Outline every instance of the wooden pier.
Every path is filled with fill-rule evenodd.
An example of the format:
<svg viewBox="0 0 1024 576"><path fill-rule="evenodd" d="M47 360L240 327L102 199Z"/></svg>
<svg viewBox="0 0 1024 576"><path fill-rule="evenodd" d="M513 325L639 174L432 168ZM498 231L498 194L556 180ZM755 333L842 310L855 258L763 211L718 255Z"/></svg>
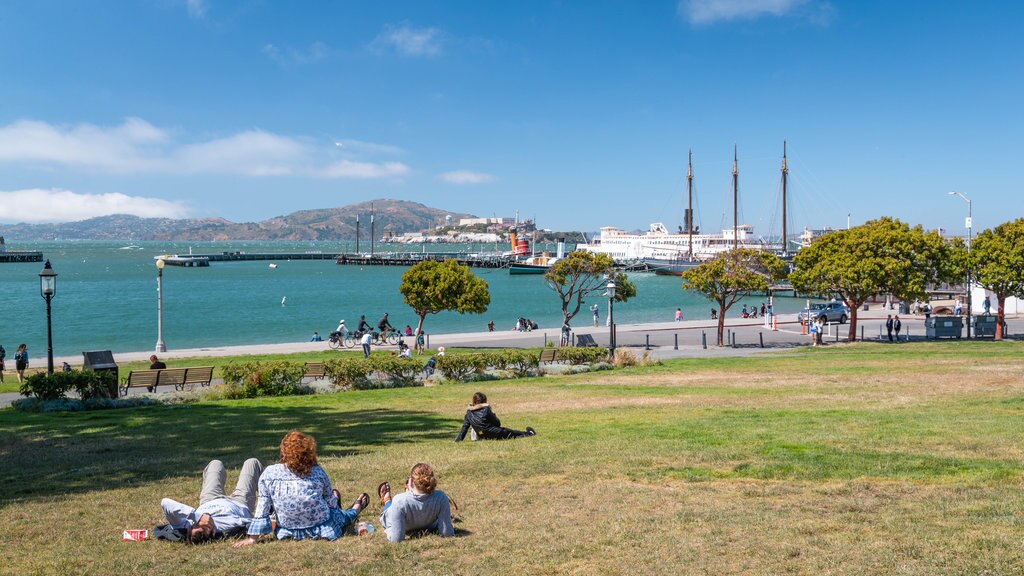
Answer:
<svg viewBox="0 0 1024 576"><path fill-rule="evenodd" d="M20 263L43 262L43 253L40 251L2 251L0 254L0 263Z"/></svg>
<svg viewBox="0 0 1024 576"><path fill-rule="evenodd" d="M411 266L422 261L441 261L454 260L458 263L473 268L507 268L514 259L508 256L492 255L445 253L433 252L435 253L406 253L368 254L339 254L335 260L337 265L382 266Z"/></svg>

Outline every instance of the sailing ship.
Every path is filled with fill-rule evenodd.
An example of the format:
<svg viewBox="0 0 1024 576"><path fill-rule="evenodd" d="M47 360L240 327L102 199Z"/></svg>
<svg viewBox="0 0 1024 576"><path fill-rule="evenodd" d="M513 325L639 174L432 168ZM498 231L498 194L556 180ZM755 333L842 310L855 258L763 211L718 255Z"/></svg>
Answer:
<svg viewBox="0 0 1024 576"><path fill-rule="evenodd" d="M652 223L646 233L630 233L611 226L601 228L599 238L580 248L593 252L608 254L619 263L634 263L641 262L657 274L679 275L722 252L741 247L769 251L788 257L788 250L785 242L771 242L755 237L753 225L738 223L738 200L739 178L737 150L734 146L734 158L732 170L733 205L733 227L716 234L703 234L694 223L692 150L689 155L687 177L688 204L679 233L671 233L663 223ZM782 163L782 239L787 238L786 217L788 168L785 141Z"/></svg>

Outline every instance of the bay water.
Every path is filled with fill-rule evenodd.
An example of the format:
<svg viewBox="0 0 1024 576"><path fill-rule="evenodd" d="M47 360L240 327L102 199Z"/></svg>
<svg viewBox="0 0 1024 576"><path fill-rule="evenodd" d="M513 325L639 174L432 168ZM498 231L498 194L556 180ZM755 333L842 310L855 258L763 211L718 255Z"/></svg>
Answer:
<svg viewBox="0 0 1024 576"><path fill-rule="evenodd" d="M354 330L362 313L373 326L386 311L395 327L416 326L416 318L398 290L406 267L337 265L333 260L283 260L211 263L209 267L195 268L165 267L163 274L164 340L169 349L308 341L315 329L324 339L342 318ZM48 242L8 242L10 250L41 250L57 274L57 292L51 303L54 355L75 356L86 350L141 351L154 349L157 336L156 256L162 254L206 254L228 251L262 252L353 252L351 243L297 242L139 242L128 248L126 242L90 241L52 241ZM444 313L428 316L424 326L428 334L485 331L488 321L494 321L496 330L511 330L521 315L551 329L561 326L560 300L541 275L511 275L504 269L473 269L474 273L488 282L492 302L485 314ZM46 355L46 304L40 295L38 274L44 265L37 263L4 263L0 265L0 341L11 359L18 344L27 343L32 358ZM708 318L712 304L702 295L681 290L681 278L634 272L629 277L637 286L637 297L614 307L618 324L672 321L676 307L682 307L685 319ZM449 245L403 246L378 246L376 251L494 252L494 245ZM603 327L608 301L595 293L571 324L578 328L592 323L588 305L598 303ZM805 300L775 298L777 312L797 312ZM758 305L765 298L758 294L747 301ZM729 314L738 315L740 303Z"/></svg>

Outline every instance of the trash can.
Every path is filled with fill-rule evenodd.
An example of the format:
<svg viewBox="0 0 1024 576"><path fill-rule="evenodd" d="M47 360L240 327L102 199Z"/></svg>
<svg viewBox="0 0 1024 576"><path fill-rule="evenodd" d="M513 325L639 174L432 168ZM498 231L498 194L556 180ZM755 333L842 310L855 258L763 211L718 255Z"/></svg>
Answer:
<svg viewBox="0 0 1024 576"><path fill-rule="evenodd" d="M97 372L112 372L113 378L110 385L109 394L110 398L118 398L118 367L115 362L111 351L106 350L104 351L91 351L83 352L83 370L89 370Z"/></svg>
<svg viewBox="0 0 1024 576"><path fill-rule="evenodd" d="M994 315L979 315L974 317L974 337L994 337L995 335L997 323L997 317Z"/></svg>
<svg viewBox="0 0 1024 576"><path fill-rule="evenodd" d="M930 339L945 338L961 338L963 327L963 317L955 316L947 316L937 317L933 316L925 320L926 334L926 338Z"/></svg>

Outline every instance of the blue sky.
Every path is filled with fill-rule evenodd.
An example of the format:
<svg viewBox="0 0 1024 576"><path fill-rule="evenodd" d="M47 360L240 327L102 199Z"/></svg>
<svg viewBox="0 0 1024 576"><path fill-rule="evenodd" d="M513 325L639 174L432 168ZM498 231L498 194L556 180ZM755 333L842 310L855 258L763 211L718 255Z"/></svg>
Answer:
<svg viewBox="0 0 1024 576"><path fill-rule="evenodd" d="M778 232L779 168L783 139L789 140L792 225L842 227L885 215L960 234L967 205L947 192L959 189L973 199L976 231L1022 215L1019 167L1023 146L1022 3L765 0L442 2L295 2L196 0L101 2L35 0L0 4L0 222L73 220L113 212L254 221L303 209L330 207L377 198L409 199L444 209L486 215L534 215L544 228L594 230L606 224L635 229L656 221L678 226L684 202L687 149L693 149L699 223L708 231L720 229L729 214L732 148L739 149L741 215L761 233Z"/></svg>

